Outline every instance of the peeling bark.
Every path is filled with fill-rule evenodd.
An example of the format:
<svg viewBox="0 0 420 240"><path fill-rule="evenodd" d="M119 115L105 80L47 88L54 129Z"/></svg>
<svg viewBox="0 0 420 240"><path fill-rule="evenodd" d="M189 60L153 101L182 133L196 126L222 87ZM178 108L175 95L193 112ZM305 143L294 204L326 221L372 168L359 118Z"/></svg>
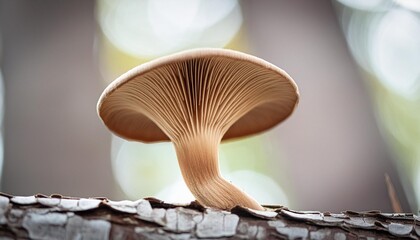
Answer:
<svg viewBox="0 0 420 240"><path fill-rule="evenodd" d="M376 211L364 212L347 211L339 214L325 213L314 211L296 211L280 206L274 206L266 207L267 211L258 211L241 207L236 207L230 212L206 208L195 202L185 205L178 205L166 203L154 198L141 199L137 201L121 201L117 202L102 198L98 199L71 198L54 195L49 197L42 195L23 197L16 197L0 194L0 239L96 239L100 240L115 239L151 239L155 240L164 239L206 239L210 238L227 239L372 239L404 238L420 239L420 217L412 214L389 214Z"/></svg>

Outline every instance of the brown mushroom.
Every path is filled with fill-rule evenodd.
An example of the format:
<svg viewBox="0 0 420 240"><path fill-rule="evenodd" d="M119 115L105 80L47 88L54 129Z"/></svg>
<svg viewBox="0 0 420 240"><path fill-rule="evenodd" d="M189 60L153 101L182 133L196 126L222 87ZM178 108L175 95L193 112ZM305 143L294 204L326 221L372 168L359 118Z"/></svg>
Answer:
<svg viewBox="0 0 420 240"><path fill-rule="evenodd" d="M291 77L281 69L259 58L232 50L212 49L196 49L175 54L157 59L139 66L127 72L110 84L100 97L97 108L99 116L111 131L122 138L148 143L163 141L172 141L175 147L181 172L188 187L199 202L206 206L229 210L237 205L259 210L263 209L256 201L235 186L223 179L219 171L218 154L218 146L222 140L242 137L262 132L285 120L293 111L298 101L298 89Z"/></svg>

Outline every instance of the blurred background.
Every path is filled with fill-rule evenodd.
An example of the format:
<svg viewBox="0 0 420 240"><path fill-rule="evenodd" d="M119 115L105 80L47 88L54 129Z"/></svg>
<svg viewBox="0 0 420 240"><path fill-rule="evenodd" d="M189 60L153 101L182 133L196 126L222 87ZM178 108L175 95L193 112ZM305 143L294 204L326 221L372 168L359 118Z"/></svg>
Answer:
<svg viewBox="0 0 420 240"><path fill-rule="evenodd" d="M220 161L223 176L264 204L279 204L302 210L340 211L350 209L392 211L384 176L389 174L405 211L417 212L420 204L420 2L408 0L275 1L195 0L144 0L52 1L0 0L0 92L1 136L0 141L1 191L15 195L50 194L54 193L84 197L104 196L116 200L155 196L169 202L185 202L193 199L182 180L173 147L170 143L148 144L128 142L111 135L97 116L96 103L102 90L116 77L135 66L158 57L186 49L201 47L231 48L258 56L284 69L294 78L300 89L301 99L298 108L290 118L270 131L258 136L224 144L220 148Z"/></svg>

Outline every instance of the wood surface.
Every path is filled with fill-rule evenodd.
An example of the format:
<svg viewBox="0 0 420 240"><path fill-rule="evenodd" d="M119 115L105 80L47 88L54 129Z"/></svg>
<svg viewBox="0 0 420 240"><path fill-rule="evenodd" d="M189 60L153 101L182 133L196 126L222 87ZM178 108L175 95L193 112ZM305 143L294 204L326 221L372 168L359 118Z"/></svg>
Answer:
<svg viewBox="0 0 420 240"><path fill-rule="evenodd" d="M5 194L0 194L0 239L154 239L251 239L393 239L420 239L420 217L409 213L403 214L382 213L378 211L362 212L348 211L336 214L316 211L296 211L280 206L265 206L267 211L258 211L240 207L234 207L231 212L206 208L195 202L187 204L169 204L154 198L147 198L136 201L112 201L105 198L71 198L58 195L48 196L40 195L24 197L15 197Z"/></svg>

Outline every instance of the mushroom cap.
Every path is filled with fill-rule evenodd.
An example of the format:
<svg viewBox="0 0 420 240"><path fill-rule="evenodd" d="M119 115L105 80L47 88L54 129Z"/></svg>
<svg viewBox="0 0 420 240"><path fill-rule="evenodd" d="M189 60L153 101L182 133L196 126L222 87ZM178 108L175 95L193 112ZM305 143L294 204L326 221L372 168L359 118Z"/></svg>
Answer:
<svg viewBox="0 0 420 240"><path fill-rule="evenodd" d="M221 140L233 139L259 133L273 127L291 115L297 105L299 97L298 88L294 81L286 72L270 63L254 56L232 50L204 48L185 51L159 58L133 68L112 82L104 91L100 97L97 107L98 114L106 126L115 134L125 139L149 143L154 142L171 141L167 127L168 122L174 121L181 124L188 125L198 118L216 118L209 122L218 122L223 121L224 115L232 111L236 113L228 117L234 120L227 128ZM171 111L176 111L181 104L184 108L182 113L190 120L180 119L180 114L171 117ZM151 113L153 107L165 109L160 112L158 117L167 119L165 123L159 122L156 116ZM194 102L200 97L207 100L198 103ZM242 99L247 99L246 106L241 106ZM228 107L220 104L230 102ZM186 102L190 102L190 106L186 106ZM242 88L236 91L235 87ZM189 125L184 129L190 129Z"/></svg>

